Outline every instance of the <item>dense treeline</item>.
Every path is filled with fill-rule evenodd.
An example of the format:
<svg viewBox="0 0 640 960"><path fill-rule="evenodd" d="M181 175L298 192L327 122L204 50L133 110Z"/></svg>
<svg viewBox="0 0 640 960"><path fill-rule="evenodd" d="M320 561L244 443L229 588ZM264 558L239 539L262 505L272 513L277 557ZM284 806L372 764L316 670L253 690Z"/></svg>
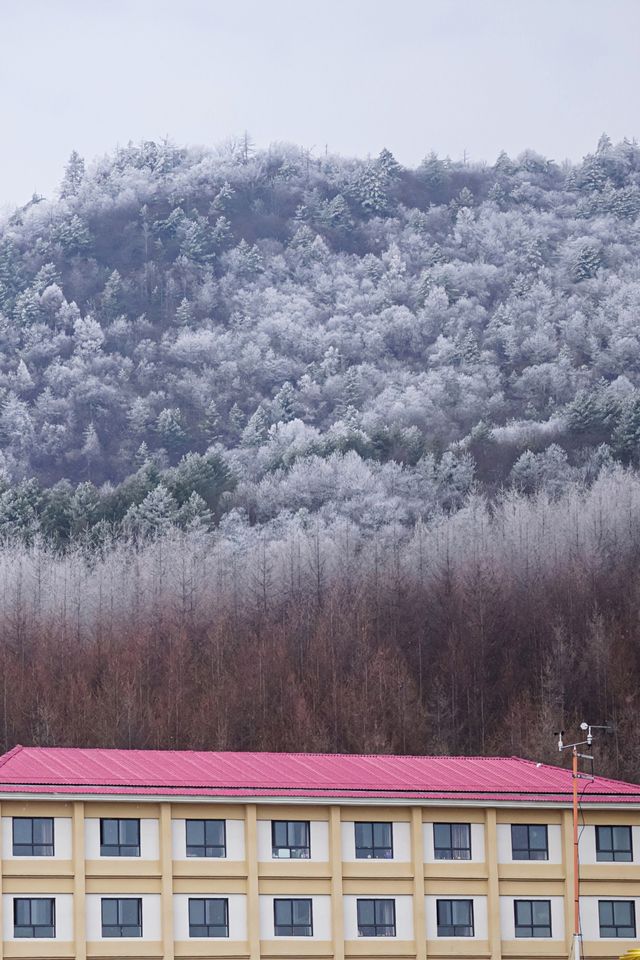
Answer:
<svg viewBox="0 0 640 960"><path fill-rule="evenodd" d="M491 507L478 496L445 520L409 530L393 524L365 533L347 520L275 523L259 529L236 515L214 535L205 531L171 532L138 545L121 541L100 553L78 547L63 553L41 543L8 545L1 557L1 741L161 747L266 748L318 750L477 753L507 752L557 762L553 730L582 720L615 720L616 734L599 745L599 771L633 779L640 776L639 648L637 635L640 606L640 479L618 467L580 493L573 489L555 498L511 493Z"/></svg>

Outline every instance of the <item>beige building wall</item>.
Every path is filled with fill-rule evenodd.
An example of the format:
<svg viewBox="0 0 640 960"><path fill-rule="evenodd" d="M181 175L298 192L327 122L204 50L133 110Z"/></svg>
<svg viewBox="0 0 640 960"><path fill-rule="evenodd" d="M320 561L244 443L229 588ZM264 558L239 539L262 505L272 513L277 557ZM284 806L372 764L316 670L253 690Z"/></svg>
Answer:
<svg viewBox="0 0 640 960"><path fill-rule="evenodd" d="M0 863L0 960L22 957L102 960L108 958L240 958L244 960L325 958L329 960L462 957L474 960L561 958L569 956L572 927L572 839L570 810L529 806L500 807L387 804L265 802L255 803L97 798L84 800L4 799L0 801L2 856ZM597 903L600 898L634 899L640 933L640 810L628 806L623 809L585 809L582 837L581 900L585 956L613 960L632 944L620 939L603 941L599 936ZM19 896L55 897L57 929L56 941L16 939L13 934L13 898ZM102 939L100 901L103 896L141 897L143 909L143 939ZM11 821L13 816L50 816L55 818L55 857L13 857ZM189 896L229 898L229 938L213 940L189 938L188 905ZM100 858L99 818L123 816L141 819L141 858ZM276 938L272 927L274 897L311 897L313 904L313 938ZM271 848L271 819L309 819L311 826L311 860L273 859ZM185 840L186 819L226 819L227 858L187 858ZM394 897L396 904L396 937L364 938L357 936L357 898ZM552 906L552 940L516 939L513 924L513 899L550 899ZM386 819L394 824L394 858L387 860L358 860L355 855L354 822ZM433 852L433 822L466 822L471 823L472 861L436 861ZM596 863L594 825L625 824L633 826L634 863ZM514 861L510 855L510 823L547 823L550 859L542 862ZM435 902L441 898L474 900L474 938L438 938Z"/></svg>

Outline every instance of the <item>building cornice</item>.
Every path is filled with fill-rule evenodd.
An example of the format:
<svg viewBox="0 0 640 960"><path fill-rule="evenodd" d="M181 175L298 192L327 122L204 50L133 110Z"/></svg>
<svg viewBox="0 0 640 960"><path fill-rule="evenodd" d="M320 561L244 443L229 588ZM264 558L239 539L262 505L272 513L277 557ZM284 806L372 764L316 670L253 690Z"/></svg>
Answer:
<svg viewBox="0 0 640 960"><path fill-rule="evenodd" d="M570 809L571 799L564 801L552 800L546 801L530 800L525 796L520 799L499 800L494 797L485 799L441 798L396 798L369 796L349 797L330 795L303 797L288 794L263 796L255 794L233 795L122 793L109 792L105 793L63 792L49 790L45 792L21 791L0 791L0 801L35 801L116 803L231 804L239 804L321 806L374 806L440 808L447 807L483 809L487 808L530 809ZM583 805L586 810L621 810L640 809L640 795L637 800L598 800L590 799Z"/></svg>

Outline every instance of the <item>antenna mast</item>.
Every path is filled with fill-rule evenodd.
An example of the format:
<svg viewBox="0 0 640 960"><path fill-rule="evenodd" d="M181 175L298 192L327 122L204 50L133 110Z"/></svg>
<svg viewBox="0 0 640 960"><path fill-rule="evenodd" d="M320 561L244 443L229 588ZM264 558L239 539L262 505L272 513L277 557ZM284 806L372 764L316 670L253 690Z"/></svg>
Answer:
<svg viewBox="0 0 640 960"><path fill-rule="evenodd" d="M578 794L578 779L594 780L593 766L594 760L592 753L580 753L578 748L583 747L591 750L593 742L593 730L601 730L607 733L613 732L612 724L600 725L593 725L583 721L580 725L580 729L586 736L585 740L574 743L565 744L563 739L564 731L556 731L554 735L558 737L558 751L572 750L572 791L573 823L573 865L574 901L573 960L581 960L581 936L579 892L580 888L579 867L579 841L578 818L579 813ZM591 767L590 773L579 773L579 763L580 759L590 761Z"/></svg>

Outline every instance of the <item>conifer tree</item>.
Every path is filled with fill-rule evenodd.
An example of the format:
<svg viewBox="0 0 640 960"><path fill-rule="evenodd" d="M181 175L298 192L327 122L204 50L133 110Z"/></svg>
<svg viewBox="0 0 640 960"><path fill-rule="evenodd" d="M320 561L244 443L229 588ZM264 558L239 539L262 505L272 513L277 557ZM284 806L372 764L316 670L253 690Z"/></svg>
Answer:
<svg viewBox="0 0 640 960"><path fill-rule="evenodd" d="M84 159L79 155L77 151L73 150L67 163L60 189L60 195L63 199L76 196L85 177L85 166Z"/></svg>

